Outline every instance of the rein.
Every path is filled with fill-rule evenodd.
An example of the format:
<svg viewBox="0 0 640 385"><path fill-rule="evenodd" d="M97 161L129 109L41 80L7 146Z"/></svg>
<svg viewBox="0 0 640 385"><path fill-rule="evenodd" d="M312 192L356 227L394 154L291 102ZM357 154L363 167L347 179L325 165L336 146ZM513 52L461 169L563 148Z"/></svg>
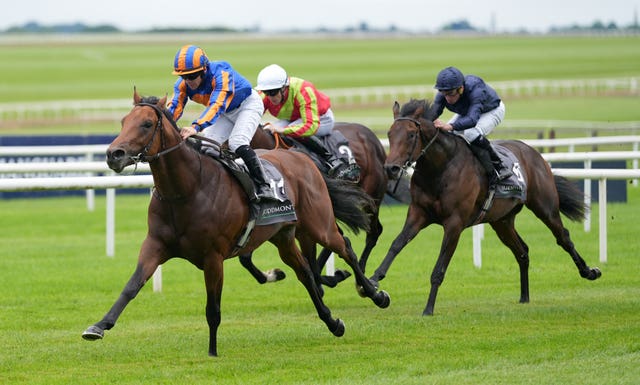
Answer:
<svg viewBox="0 0 640 385"><path fill-rule="evenodd" d="M417 138L413 141L412 148L408 155L408 157L403 166L405 169L411 166L411 164L415 162L419 159L426 154L426 152L429 148L435 141L438 136L439 130L437 130L434 136L427 142L424 134L421 128L421 123L416 119L409 117L399 117L393 121L400 121L404 120L409 121L415 124L418 130L419 134L420 142L423 143L428 142L422 149L416 159L412 160L412 155L415 151L418 144Z"/></svg>
<svg viewBox="0 0 640 385"><path fill-rule="evenodd" d="M280 134L278 134L274 133L275 145L274 149L282 148L287 150L291 148L291 146L286 143Z"/></svg>
<svg viewBox="0 0 640 385"><path fill-rule="evenodd" d="M162 156L175 150L185 144L184 140L182 140L177 144L169 148L163 150L153 155L147 155L148 151L155 140L156 134L160 131L161 144L161 148L165 148L165 138L161 129L162 127L162 121L163 113L155 104L145 103L139 103L135 106L147 106L153 108L156 113L157 119L157 123L154 129L154 131L149 141L145 146L142 152L137 155L132 157L132 159L135 163L142 162L151 162L158 159Z"/></svg>

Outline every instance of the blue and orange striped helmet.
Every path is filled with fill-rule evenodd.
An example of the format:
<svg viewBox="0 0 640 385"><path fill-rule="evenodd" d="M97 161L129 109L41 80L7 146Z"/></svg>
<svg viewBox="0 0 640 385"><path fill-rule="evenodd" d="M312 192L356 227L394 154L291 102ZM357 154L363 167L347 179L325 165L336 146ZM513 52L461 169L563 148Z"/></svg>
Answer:
<svg viewBox="0 0 640 385"><path fill-rule="evenodd" d="M204 51L200 47L193 45L185 45L179 49L174 58L174 68L173 75L184 75L200 71L205 69L209 61Z"/></svg>

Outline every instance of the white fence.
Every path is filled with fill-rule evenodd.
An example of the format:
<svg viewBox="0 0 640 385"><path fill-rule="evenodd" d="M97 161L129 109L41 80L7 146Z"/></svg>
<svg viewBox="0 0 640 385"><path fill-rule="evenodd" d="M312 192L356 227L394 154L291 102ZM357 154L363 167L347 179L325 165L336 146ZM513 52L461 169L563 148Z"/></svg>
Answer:
<svg viewBox="0 0 640 385"><path fill-rule="evenodd" d="M586 179L585 183L593 179L599 179L599 223L600 261L607 262L606 189L606 179L640 179L640 171L636 168L640 154L636 151L620 152L552 153L542 155L549 161L572 161L581 160L585 162L585 169L553 169L555 174L576 179ZM152 175L107 175L102 176L51 177L35 178L0 178L0 191L51 190L49 189L80 190L106 189L107 222L106 237L106 254L112 257L115 253L115 188L128 188L151 187L153 183ZM112 174L104 162L81 162L49 163L0 163L0 174L46 172L79 172ZM80 146L68 146L0 147L0 156L79 154L86 154L89 160L97 153L104 153L108 145L82 145ZM605 137L527 141L532 146L571 146L577 143L588 145L623 143L631 144L636 150L640 141L640 136L621 136L617 137ZM629 170L591 169L587 166L592 160L618 159L633 160L634 168ZM481 267L481 257L480 240L484 229L479 225L474 227L474 265ZM154 290L159 291L161 287L161 269L154 276ZM138 165L136 171L149 172L148 164ZM129 167L128 172L133 173L133 167ZM590 231L586 225L585 230Z"/></svg>
<svg viewBox="0 0 640 385"><path fill-rule="evenodd" d="M640 95L640 78L636 77L624 78L566 79L536 79L496 82L492 82L491 86L495 88L503 98L526 96L559 95L610 94L622 93L626 95ZM64 101L4 103L0 104L0 128L4 121L48 118L57 119L69 116L80 116L84 119L121 119L122 113L131 109L131 99L111 99L109 100L74 100ZM334 105L365 105L387 103L392 103L397 100L407 100L411 98L433 98L435 91L432 84L427 85L403 85L353 88L328 89L324 90L331 98ZM187 105L188 109L196 108L192 103Z"/></svg>

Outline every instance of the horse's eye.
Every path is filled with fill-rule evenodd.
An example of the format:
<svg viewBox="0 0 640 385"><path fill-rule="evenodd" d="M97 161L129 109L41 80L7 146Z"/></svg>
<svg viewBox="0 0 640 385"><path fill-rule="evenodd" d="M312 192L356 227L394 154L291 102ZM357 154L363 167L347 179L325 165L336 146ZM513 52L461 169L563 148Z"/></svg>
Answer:
<svg viewBox="0 0 640 385"><path fill-rule="evenodd" d="M149 129L153 127L153 122L151 120L147 120L142 123L142 128L147 129Z"/></svg>

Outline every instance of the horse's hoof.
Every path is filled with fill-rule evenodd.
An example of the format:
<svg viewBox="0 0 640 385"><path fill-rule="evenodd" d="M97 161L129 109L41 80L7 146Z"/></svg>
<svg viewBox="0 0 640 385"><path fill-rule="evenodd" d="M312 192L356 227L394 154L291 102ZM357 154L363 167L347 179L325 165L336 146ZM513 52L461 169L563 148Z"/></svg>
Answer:
<svg viewBox="0 0 640 385"><path fill-rule="evenodd" d="M90 341L99 340L97 339L102 339L104 335L104 330L94 325L92 325L83 332L82 337L84 339Z"/></svg>
<svg viewBox="0 0 640 385"><path fill-rule="evenodd" d="M345 327L344 323L340 318L336 319L336 326L334 330L331 330L334 336L339 337L343 336L345 331Z"/></svg>
<svg viewBox="0 0 640 385"><path fill-rule="evenodd" d="M334 272L334 276L336 279L337 283L341 282L345 280L351 276L351 274L349 271L345 270L337 270Z"/></svg>
<svg viewBox="0 0 640 385"><path fill-rule="evenodd" d="M390 304L390 297L386 291L382 290L383 291L380 291L375 295L373 299L375 304L380 308L387 308Z"/></svg>
<svg viewBox="0 0 640 385"><path fill-rule="evenodd" d="M363 287L359 285L356 285L356 289L360 297L364 298L368 297L367 296Z"/></svg>
<svg viewBox="0 0 640 385"><path fill-rule="evenodd" d="M266 278L266 282L275 282L280 281L286 278L286 274L281 269L275 268L264 273L264 274Z"/></svg>
<svg viewBox="0 0 640 385"><path fill-rule="evenodd" d="M599 268L595 267L591 269L591 274L589 278L591 280L595 280L599 278L602 274Z"/></svg>

